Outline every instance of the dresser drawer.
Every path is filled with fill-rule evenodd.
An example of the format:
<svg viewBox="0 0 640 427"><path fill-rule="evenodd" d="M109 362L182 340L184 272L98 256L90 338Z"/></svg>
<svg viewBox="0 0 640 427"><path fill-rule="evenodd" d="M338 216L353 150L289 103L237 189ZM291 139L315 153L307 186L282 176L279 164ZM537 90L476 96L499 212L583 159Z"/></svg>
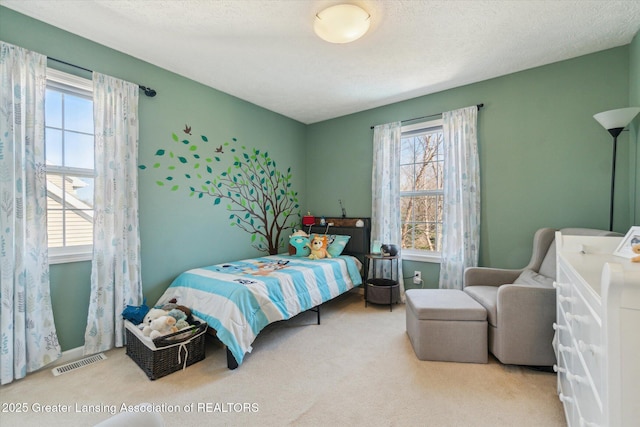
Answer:
<svg viewBox="0 0 640 427"><path fill-rule="evenodd" d="M558 365L554 366L554 370L557 372L558 384L558 392L559 398L563 404L568 425L569 426L579 426L579 415L577 409L577 404L572 386L567 377L566 362L563 354L559 353L557 356Z"/></svg>
<svg viewBox="0 0 640 427"><path fill-rule="evenodd" d="M577 301L572 306L573 311L570 323L576 346L578 352L585 365L585 367L597 390L604 390L603 377L604 379L604 364L601 317L595 311L586 301L578 287L576 287L573 293Z"/></svg>

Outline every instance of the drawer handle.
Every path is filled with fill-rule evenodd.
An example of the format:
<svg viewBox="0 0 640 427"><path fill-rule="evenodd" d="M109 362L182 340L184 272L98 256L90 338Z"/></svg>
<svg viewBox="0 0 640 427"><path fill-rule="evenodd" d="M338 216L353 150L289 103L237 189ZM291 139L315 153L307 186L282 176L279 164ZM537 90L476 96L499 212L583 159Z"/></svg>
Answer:
<svg viewBox="0 0 640 427"><path fill-rule="evenodd" d="M554 330L567 330L567 327L563 325L560 325L554 322L553 325L552 324Z"/></svg>
<svg viewBox="0 0 640 427"><path fill-rule="evenodd" d="M559 400L564 403L573 403L574 401L575 400L571 397L567 396L562 393L560 393L559 396Z"/></svg>
<svg viewBox="0 0 640 427"><path fill-rule="evenodd" d="M583 340L579 340L578 345L579 350L583 353L584 353L588 351L595 355L600 353L600 347L596 345L592 344L586 344Z"/></svg>
<svg viewBox="0 0 640 427"><path fill-rule="evenodd" d="M554 372L558 373L562 373L566 372L566 368L561 367L556 364L554 364L553 367Z"/></svg>
<svg viewBox="0 0 640 427"><path fill-rule="evenodd" d="M575 350L571 347L565 346L561 344L558 345L558 349L560 352L573 353L574 351Z"/></svg>
<svg viewBox="0 0 640 427"><path fill-rule="evenodd" d="M577 323L581 323L585 324L585 325L589 323L589 318L586 316L581 315L577 315L567 312L565 315L566 319L570 322L574 321Z"/></svg>
<svg viewBox="0 0 640 427"><path fill-rule="evenodd" d="M579 420L579 425L582 427L600 427L600 425L593 422L586 421L584 418L584 417L581 416Z"/></svg>
<svg viewBox="0 0 640 427"><path fill-rule="evenodd" d="M567 372L566 375L567 380L571 381L569 382L574 382L580 384L584 384L587 382L586 381L585 377L578 375L572 374L569 372Z"/></svg>
<svg viewBox="0 0 640 427"><path fill-rule="evenodd" d="M575 298L573 297L569 297L561 295L559 295L558 298L559 301L562 302L571 302L571 303L575 301Z"/></svg>

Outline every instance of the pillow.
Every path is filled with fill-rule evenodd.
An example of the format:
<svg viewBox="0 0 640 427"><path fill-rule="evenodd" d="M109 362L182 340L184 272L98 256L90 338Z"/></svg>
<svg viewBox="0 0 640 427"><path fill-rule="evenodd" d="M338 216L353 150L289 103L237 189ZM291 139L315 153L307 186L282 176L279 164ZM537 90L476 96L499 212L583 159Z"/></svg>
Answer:
<svg viewBox="0 0 640 427"><path fill-rule="evenodd" d="M306 257L310 255L310 249L307 245L309 244L309 239L307 236L297 235L291 235L289 241L289 254L293 256L302 257Z"/></svg>
<svg viewBox="0 0 640 427"><path fill-rule="evenodd" d="M329 246L327 250L332 257L336 257L340 256L347 244L351 236L345 235L333 235L328 237L330 242Z"/></svg>
<svg viewBox="0 0 640 427"><path fill-rule="evenodd" d="M553 287L553 279L543 275L537 273L531 270L524 270L518 278L514 282L514 284L520 284L538 286L549 287L549 288Z"/></svg>

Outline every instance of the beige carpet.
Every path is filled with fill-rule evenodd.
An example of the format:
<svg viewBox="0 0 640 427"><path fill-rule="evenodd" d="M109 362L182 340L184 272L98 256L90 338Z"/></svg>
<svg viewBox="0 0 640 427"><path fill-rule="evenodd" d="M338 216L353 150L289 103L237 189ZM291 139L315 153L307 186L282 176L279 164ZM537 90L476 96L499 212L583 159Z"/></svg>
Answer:
<svg viewBox="0 0 640 427"><path fill-rule="evenodd" d="M566 425L561 405L556 394L556 378L554 374L498 364L492 357L489 364L471 364L418 361L406 336L404 305L395 305L392 314L386 306L371 305L365 309L361 295L354 291L325 304L322 311L322 325L315 325L315 313L304 313L291 320L271 325L262 332L254 344L254 349L236 371L227 370L224 349L212 338L208 338L206 359L186 369L151 382L121 348L107 352L108 359L57 377L45 370L0 388L2 406L0 416L3 426L90 426L112 416L108 410L120 411L122 406L150 402L159 405L167 426L221 425L238 426L344 426L562 426ZM10 404L23 404L27 413L6 412ZM51 412L67 408L69 413Z"/></svg>

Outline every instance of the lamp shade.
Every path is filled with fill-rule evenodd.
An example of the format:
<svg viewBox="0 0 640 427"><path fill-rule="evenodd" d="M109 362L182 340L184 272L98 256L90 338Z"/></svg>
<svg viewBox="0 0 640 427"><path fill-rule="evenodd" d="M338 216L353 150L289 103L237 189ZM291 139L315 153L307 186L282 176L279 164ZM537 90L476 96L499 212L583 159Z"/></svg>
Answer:
<svg viewBox="0 0 640 427"><path fill-rule="evenodd" d="M595 114L593 117L607 130L620 128L621 129L628 125L640 111L640 107L630 107L628 108L616 109Z"/></svg>
<svg viewBox="0 0 640 427"><path fill-rule="evenodd" d="M363 36L368 30L370 25L370 15L364 10L357 6L348 4L340 4L325 9L317 14L314 23L314 30L320 38L331 43L348 43L356 40Z"/></svg>

